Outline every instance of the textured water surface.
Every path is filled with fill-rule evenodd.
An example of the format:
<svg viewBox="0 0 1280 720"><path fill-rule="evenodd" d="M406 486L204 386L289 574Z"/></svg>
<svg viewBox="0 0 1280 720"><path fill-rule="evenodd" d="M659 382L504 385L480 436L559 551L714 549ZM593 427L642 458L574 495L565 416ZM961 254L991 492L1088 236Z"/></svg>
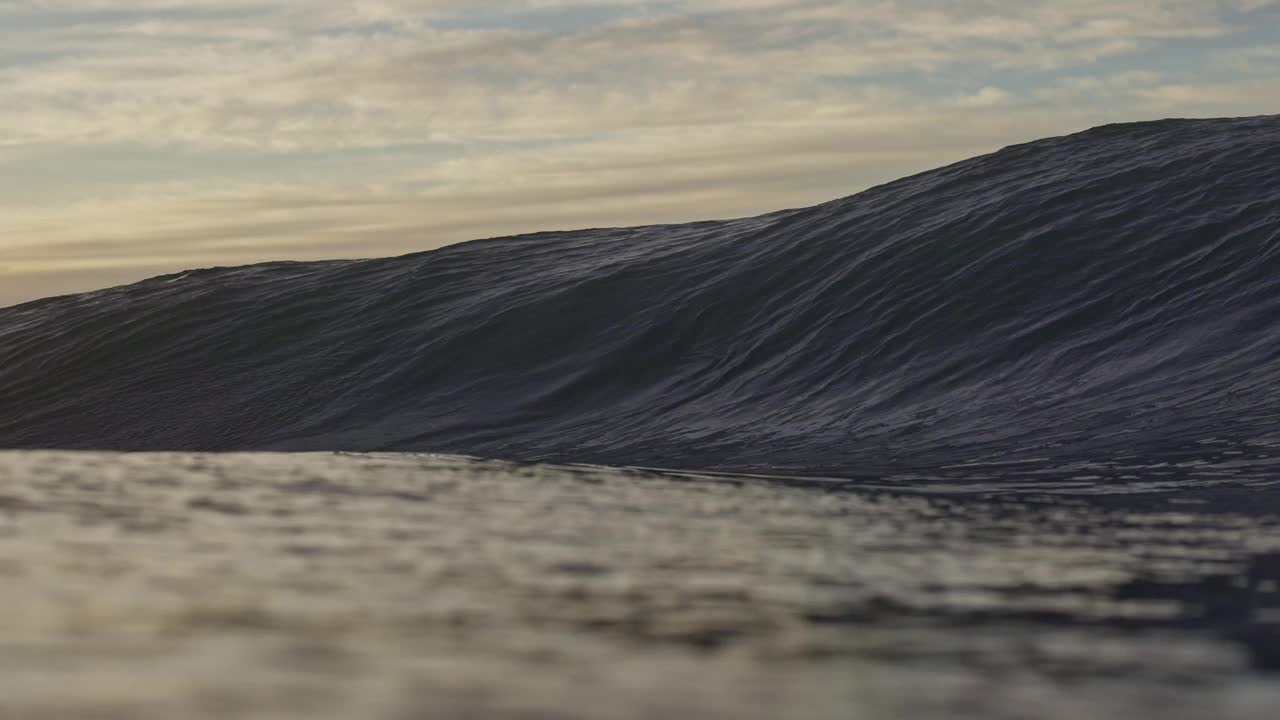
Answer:
<svg viewBox="0 0 1280 720"><path fill-rule="evenodd" d="M938 478L951 466L981 463L1014 469L1018 478L1063 478L1076 463L1105 464L1107 485L1160 477L1140 470L1212 464L1224 475L1251 480L1273 478L1280 435L1280 116L1225 120L1175 120L1112 126L1012 147L814 207L741 220L534 235L468 243L399 258L199 270L118 288L0 309L0 447L132 450L380 450L449 452L503 459L856 477L919 473Z"/></svg>
<svg viewBox="0 0 1280 720"><path fill-rule="evenodd" d="M681 476L600 468L518 465L416 455L136 455L0 452L0 717L13 718L581 718L1273 718L1280 703L1280 515L1239 490L1161 491L1082 498L1031 493L939 495L868 490L849 483Z"/></svg>
<svg viewBox="0 0 1280 720"><path fill-rule="evenodd" d="M0 717L9 718L929 718L1277 718L1280 699L1280 116L1117 125L1016 146L818 206L739 220L531 235L467 243L399 258L205 269L0 309L0 447L29 451L0 453ZM522 462L507 464L405 452L442 452ZM76 454L68 450L175 451L179 454ZM212 451L301 451L305 454L191 454Z"/></svg>

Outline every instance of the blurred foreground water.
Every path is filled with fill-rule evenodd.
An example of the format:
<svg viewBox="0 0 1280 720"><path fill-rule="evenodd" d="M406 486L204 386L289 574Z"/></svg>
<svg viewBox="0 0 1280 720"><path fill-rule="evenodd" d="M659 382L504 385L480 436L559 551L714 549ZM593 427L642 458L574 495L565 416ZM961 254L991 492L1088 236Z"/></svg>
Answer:
<svg viewBox="0 0 1280 720"><path fill-rule="evenodd" d="M601 468L516 465L428 455L229 455L0 452L0 718L552 718L1274 718L1280 703L1280 498L1266 486L1079 495L1028 492L919 493L845 483L683 475Z"/></svg>

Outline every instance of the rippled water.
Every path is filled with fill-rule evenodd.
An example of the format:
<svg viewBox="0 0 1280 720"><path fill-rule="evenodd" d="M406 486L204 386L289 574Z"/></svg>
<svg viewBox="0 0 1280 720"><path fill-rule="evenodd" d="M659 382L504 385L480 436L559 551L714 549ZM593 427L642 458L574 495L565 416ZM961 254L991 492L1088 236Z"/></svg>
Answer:
<svg viewBox="0 0 1280 720"><path fill-rule="evenodd" d="M677 475L603 468L520 465L421 455L130 455L7 452L0 462L0 716L19 718L644 718L656 716L746 718L1272 718L1280 700L1280 510L1250 489L1229 487L1084 496L1027 492L940 494L866 489L855 483Z"/></svg>

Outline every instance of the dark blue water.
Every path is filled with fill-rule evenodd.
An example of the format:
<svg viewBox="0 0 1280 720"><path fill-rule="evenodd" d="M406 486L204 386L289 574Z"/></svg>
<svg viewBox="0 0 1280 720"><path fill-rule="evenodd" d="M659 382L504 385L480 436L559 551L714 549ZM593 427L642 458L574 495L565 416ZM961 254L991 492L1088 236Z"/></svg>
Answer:
<svg viewBox="0 0 1280 720"><path fill-rule="evenodd" d="M153 450L377 450L454 452L497 458L867 478L969 478L1102 486L1114 483L1176 483L1188 475L1244 482L1274 477L1280 461L1280 117L1113 125L1009 148L815 207L732 221L543 234L473 242L400 258L208 269L0 310L0 447Z"/></svg>

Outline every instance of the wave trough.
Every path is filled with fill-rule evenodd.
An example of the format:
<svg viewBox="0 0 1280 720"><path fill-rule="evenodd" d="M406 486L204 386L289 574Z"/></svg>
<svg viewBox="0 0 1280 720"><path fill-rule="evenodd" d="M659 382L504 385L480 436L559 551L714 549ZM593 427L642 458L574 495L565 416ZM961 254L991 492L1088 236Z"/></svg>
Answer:
<svg viewBox="0 0 1280 720"><path fill-rule="evenodd" d="M854 477L936 472L955 467L1011 468L1107 466L1121 478L1124 467L1235 467L1243 477L1280 466L1280 303L1280 116L1115 125L1012 147L815 207L740 220L532 235L472 242L398 258L207 269L0 310L0 447L142 450L381 450L449 452L507 459Z"/></svg>

